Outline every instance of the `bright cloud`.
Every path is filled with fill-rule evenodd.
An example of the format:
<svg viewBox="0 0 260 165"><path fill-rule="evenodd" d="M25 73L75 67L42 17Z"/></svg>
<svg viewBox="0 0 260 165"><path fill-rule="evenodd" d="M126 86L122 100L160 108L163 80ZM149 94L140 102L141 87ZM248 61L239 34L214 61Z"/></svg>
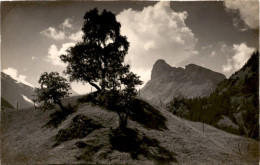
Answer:
<svg viewBox="0 0 260 165"><path fill-rule="evenodd" d="M75 32L77 33L73 33L69 36L69 40L70 39L77 42L81 41L84 33L80 30L81 31Z"/></svg>
<svg viewBox="0 0 260 165"><path fill-rule="evenodd" d="M241 19L251 28L253 29L257 29L259 26L259 4L258 0L242 1L243 0L238 1L232 0L225 0L224 3L227 9L234 10L238 10L240 14ZM237 22L236 19L235 22Z"/></svg>
<svg viewBox="0 0 260 165"><path fill-rule="evenodd" d="M60 27L64 29L67 28L73 28L72 23L73 20L70 18L66 18L62 24L60 24Z"/></svg>
<svg viewBox="0 0 260 165"><path fill-rule="evenodd" d="M177 12L173 11L170 7L170 2L163 2L159 2L153 6L146 7L141 11L136 11L131 9L125 10L118 15L117 19L121 24L121 34L127 36L130 46L128 54L126 57L126 61L132 65L130 66L136 70L143 70L143 73L138 73L143 81L147 81L149 79L144 79L145 76L149 78L152 67L156 60L160 59L164 59L171 65L175 65L186 59L191 56L198 53L194 48L197 41L193 33L190 28L186 26L185 21L189 14L185 11L181 12ZM143 75L148 73L149 76Z"/></svg>
<svg viewBox="0 0 260 165"><path fill-rule="evenodd" d="M241 68L243 67L243 66L248 60L251 56L252 54L255 50L255 48L249 47L245 44L247 43L243 43L239 44L234 44L233 46L234 56L233 54L232 58L228 59L228 64L223 66L223 71L226 72L236 71Z"/></svg>
<svg viewBox="0 0 260 165"><path fill-rule="evenodd" d="M22 83L32 87L34 87L33 85L26 81L27 76L23 75L20 74L19 76L17 69L10 67L6 69L3 69L3 72L8 75L9 75L15 80Z"/></svg>
<svg viewBox="0 0 260 165"><path fill-rule="evenodd" d="M49 27L49 28L42 31L39 33L50 38L57 40L61 40L65 39L65 32L61 31L57 31L54 27Z"/></svg>
<svg viewBox="0 0 260 165"><path fill-rule="evenodd" d="M39 57L34 56L31 57L32 61L39 59L37 58Z"/></svg>
<svg viewBox="0 0 260 165"><path fill-rule="evenodd" d="M214 57L216 55L216 51L214 51L211 53L211 57Z"/></svg>
<svg viewBox="0 0 260 165"><path fill-rule="evenodd" d="M54 44L49 47L47 58L47 61L53 64L54 65L64 67L67 65L60 60L60 55L65 54L66 54L66 50L70 47L75 46L75 43L64 43L66 44L62 44L61 48L59 50L55 44L54 46Z"/></svg>
<svg viewBox="0 0 260 165"><path fill-rule="evenodd" d="M91 92L91 87L92 89L92 92L96 90L94 87L92 87L87 83L85 84L81 82L72 82L71 84L71 88L80 95L86 94Z"/></svg>

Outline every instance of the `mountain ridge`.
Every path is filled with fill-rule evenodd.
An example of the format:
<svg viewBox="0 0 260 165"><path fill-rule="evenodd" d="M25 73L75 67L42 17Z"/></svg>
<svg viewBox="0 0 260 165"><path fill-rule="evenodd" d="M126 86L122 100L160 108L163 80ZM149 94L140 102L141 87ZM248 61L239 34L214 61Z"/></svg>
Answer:
<svg viewBox="0 0 260 165"><path fill-rule="evenodd" d="M14 79L9 75L2 72L1 73L1 95L4 100L3 102L5 102L5 101L12 105L12 107L13 107L17 108L17 103L18 101L18 109L22 109L27 108L34 106L33 100L35 97L34 88L30 86L18 81ZM71 89L69 90L70 96L75 96L79 95L78 93Z"/></svg>
<svg viewBox="0 0 260 165"><path fill-rule="evenodd" d="M219 73L195 64L190 64L184 67L186 68L177 67L173 67L166 63L164 59L159 59L154 63L151 73L151 79L147 83L141 90L141 97L142 97L150 101L158 102L156 103L162 102L165 104L170 101L174 97L179 95L183 95L189 98L198 97L208 96L212 92L213 92L216 87L218 83L226 78L223 74Z"/></svg>
<svg viewBox="0 0 260 165"><path fill-rule="evenodd" d="M32 103L34 92L34 88L22 83L15 80L10 76L2 72L1 73L1 96L9 103L14 107L17 107L17 103L18 105L18 109L22 109L31 107L32 105L33 107L33 101Z"/></svg>

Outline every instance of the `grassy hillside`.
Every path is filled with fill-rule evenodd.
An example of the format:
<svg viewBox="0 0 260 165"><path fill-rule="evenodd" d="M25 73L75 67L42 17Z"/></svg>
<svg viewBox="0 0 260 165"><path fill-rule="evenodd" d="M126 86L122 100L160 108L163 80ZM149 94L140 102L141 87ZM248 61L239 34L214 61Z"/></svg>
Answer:
<svg viewBox="0 0 260 165"><path fill-rule="evenodd" d="M254 162L258 162L258 142L254 140L245 138L227 133L217 129L209 125L205 125L205 133L202 132L201 123L197 123L184 120L170 114L167 110L151 105L141 100L137 102L143 107L143 114L149 114L149 118L143 120L147 122L143 122L137 117L132 115L128 122L128 131L125 136L117 134L118 122L118 117L116 113L94 105L90 103L79 103L76 111L68 116L56 127L42 127L50 120L49 115L54 112L29 109L22 111L4 111L2 115L2 163L7 164L73 164L88 163L111 164L159 164L186 163L190 164L205 163L228 163L232 162L237 163ZM156 122L157 114L161 115L161 126L157 124L151 125ZM76 104L76 98L65 101ZM145 124L150 122L152 124Z"/></svg>

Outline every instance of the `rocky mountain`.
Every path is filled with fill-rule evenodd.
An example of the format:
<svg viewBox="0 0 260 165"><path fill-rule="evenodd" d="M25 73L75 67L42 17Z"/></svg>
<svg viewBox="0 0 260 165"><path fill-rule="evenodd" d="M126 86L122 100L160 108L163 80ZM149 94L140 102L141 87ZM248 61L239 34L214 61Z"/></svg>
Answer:
<svg viewBox="0 0 260 165"><path fill-rule="evenodd" d="M33 106L33 100L32 102L34 92L34 88L19 82L15 80L8 75L2 72L1 73L1 96L3 99L14 107L16 108L17 106L17 101L18 103L18 109L22 109L27 108Z"/></svg>
<svg viewBox="0 0 260 165"><path fill-rule="evenodd" d="M223 74L215 72L200 66L194 64L190 64L183 68L177 67L179 68L173 67L166 63L164 60L161 59L156 61L153 67L151 75L151 80L149 80L147 84L142 88L141 92L141 96L147 100L157 103L161 102L165 104L169 102L172 98L179 95L183 95L189 98L198 97L208 96L212 92L213 92L219 82L226 78Z"/></svg>

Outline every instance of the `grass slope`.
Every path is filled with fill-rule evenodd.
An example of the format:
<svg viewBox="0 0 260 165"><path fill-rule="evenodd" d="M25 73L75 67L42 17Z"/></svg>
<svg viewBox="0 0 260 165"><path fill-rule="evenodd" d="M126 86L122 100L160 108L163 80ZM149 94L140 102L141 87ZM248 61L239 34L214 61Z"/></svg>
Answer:
<svg viewBox="0 0 260 165"><path fill-rule="evenodd" d="M115 131L118 126L118 117L116 113L87 103L83 103L78 106L78 111L70 115L56 128L49 128L43 127L48 121L50 112L43 112L39 110L29 109L22 111L4 111L2 115L2 164L73 164L88 163L111 164L170 164L174 163L176 158L178 163L196 164L201 163L228 163L232 162L237 163L254 162L258 162L258 142L254 140L230 134L205 124L205 134L201 129L201 124L180 119L170 113L166 109L155 107L166 119L166 125L167 129L156 129L147 127L142 123L129 119L128 126L134 140L141 142L136 148L143 152L134 154L125 149L121 149L111 143L111 134ZM57 145L57 136L61 130L72 131L80 131L75 129L75 117L80 115L83 124L91 123L99 126L89 132L89 130L82 136L75 137L70 140L66 139Z"/></svg>

